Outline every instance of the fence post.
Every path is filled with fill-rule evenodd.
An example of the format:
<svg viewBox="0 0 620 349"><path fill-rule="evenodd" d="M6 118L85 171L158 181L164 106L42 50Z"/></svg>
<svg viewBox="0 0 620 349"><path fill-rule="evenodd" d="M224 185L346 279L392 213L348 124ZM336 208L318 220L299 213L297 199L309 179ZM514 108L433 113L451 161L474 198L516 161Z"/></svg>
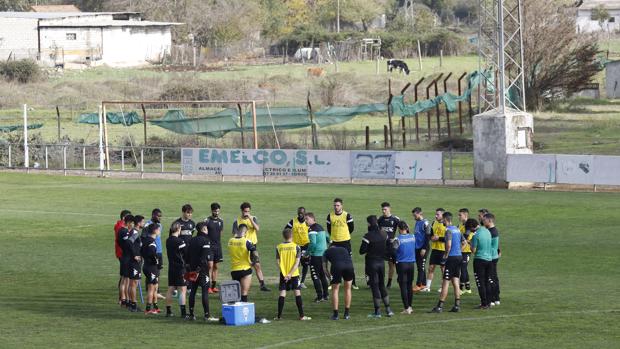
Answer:
<svg viewBox="0 0 620 349"><path fill-rule="evenodd" d="M67 165L66 146L65 144L63 147L63 169L64 175L66 175Z"/></svg>
<svg viewBox="0 0 620 349"><path fill-rule="evenodd" d="M384 148L387 149L388 147L388 126L386 125L384 125Z"/></svg>
<svg viewBox="0 0 620 349"><path fill-rule="evenodd" d="M60 113L58 105L57 107L56 105L57 123L57 140L60 144L61 136L61 128Z"/></svg>
<svg viewBox="0 0 620 349"><path fill-rule="evenodd" d="M437 129L438 135L438 139L442 138L441 137L440 117L440 107L438 102L435 108L436 112ZM438 81L443 77L443 73L441 73L434 82L434 87L435 97L439 97L438 86Z"/></svg>
<svg viewBox="0 0 620 349"><path fill-rule="evenodd" d="M366 126L365 129L365 149L368 150L369 150L370 144L370 135L369 126Z"/></svg>
<svg viewBox="0 0 620 349"><path fill-rule="evenodd" d="M164 170L164 150L162 147L161 152L161 171L163 174Z"/></svg>
<svg viewBox="0 0 620 349"><path fill-rule="evenodd" d="M419 114L415 113L414 117L415 117L416 138L416 142L419 144L420 143L419 132ZM414 103L418 102L418 86L424 81L424 77L423 77L415 84L414 97Z"/></svg>
<svg viewBox="0 0 620 349"><path fill-rule="evenodd" d="M142 147L140 150L140 169L141 173L144 173L144 150Z"/></svg>
<svg viewBox="0 0 620 349"><path fill-rule="evenodd" d="M239 115L240 121L240 125L241 133L240 131L241 141L241 147L242 149L245 148L245 140L243 128L244 128L243 118L243 114L241 104L237 104Z"/></svg>
<svg viewBox="0 0 620 349"><path fill-rule="evenodd" d="M86 170L86 147L84 146L82 146L83 165L83 170Z"/></svg>
<svg viewBox="0 0 620 349"><path fill-rule="evenodd" d="M450 139L451 135L450 118L450 113L448 110L447 105L446 107L447 127L448 136ZM447 93L448 91L447 82L449 79L453 74L454 73L450 72L443 81L444 93Z"/></svg>
<svg viewBox="0 0 620 349"><path fill-rule="evenodd" d="M12 146L13 145L9 144L8 151L8 167L11 168L12 166Z"/></svg>
<svg viewBox="0 0 620 349"><path fill-rule="evenodd" d="M401 116L402 133L402 137L403 149L407 148L406 147L406 123L404 115L402 118Z"/></svg>
<svg viewBox="0 0 620 349"><path fill-rule="evenodd" d="M45 169L48 169L49 168L48 163L48 146L46 145L44 149L45 163Z"/></svg>
<svg viewBox="0 0 620 349"><path fill-rule="evenodd" d="M388 79L388 92L389 94L387 106L388 121L389 127L389 134L390 148L393 149L393 134L392 119L391 102L393 97L392 93L391 84L391 79Z"/></svg>
<svg viewBox="0 0 620 349"><path fill-rule="evenodd" d="M430 143L431 139L431 111L430 108L427 112L427 128L428 140ZM435 83L434 79L426 88L426 96L427 100L430 100L430 89L433 85Z"/></svg>
<svg viewBox="0 0 620 349"><path fill-rule="evenodd" d="M125 171L125 152L124 148L121 148L121 171Z"/></svg>
<svg viewBox="0 0 620 349"><path fill-rule="evenodd" d="M462 112L462 103L460 100L458 103L459 120L460 134L462 135L464 131L463 132ZM462 80L467 74L466 72L458 78L458 93L459 97L462 96Z"/></svg>

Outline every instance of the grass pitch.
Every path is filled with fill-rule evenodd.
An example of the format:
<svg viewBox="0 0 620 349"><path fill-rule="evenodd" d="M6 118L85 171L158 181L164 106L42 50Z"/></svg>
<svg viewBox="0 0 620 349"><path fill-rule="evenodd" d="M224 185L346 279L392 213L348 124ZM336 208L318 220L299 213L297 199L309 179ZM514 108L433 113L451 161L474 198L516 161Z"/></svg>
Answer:
<svg viewBox="0 0 620 349"><path fill-rule="evenodd" d="M0 347L124 348L129 347L295 347L381 347L400 348L425 347L448 348L617 348L620 338L617 325L620 311L617 301L619 239L615 237L620 207L620 195L609 193L521 192L500 190L412 187L334 185L193 183L62 177L0 173L0 238L0 310ZM116 305L118 264L114 256L112 227L123 207L147 215L153 207L162 208L166 227L179 215L181 205L189 201L194 207L195 220L207 217L209 203L216 200L222 204L227 234L241 201L249 200L261 224L259 250L269 285L275 290L276 272L274 250L282 228L293 216L297 206L302 205L322 218L328 214L334 196L343 197L345 207L357 221L352 245L357 252L368 214L379 214L381 201L391 201L395 214L411 223L410 209L415 206L423 206L430 220L435 207L444 207L453 212L464 206L474 210L485 206L496 214L501 237L502 257L499 268L502 291L502 305L487 311L472 310L478 302L477 293L462 296L462 313L427 314L438 299L439 272L435 276L432 294L414 295L414 315L370 320L366 318L372 307L370 291L364 287L353 293L352 317L350 321L329 321L329 304L312 304L313 289L303 290L306 313L314 319L310 323L297 321L293 297L287 299L283 322L245 327L232 327L129 313ZM277 310L277 292L259 293L255 277L250 299L256 302L257 314L272 318ZM356 253L354 257L359 284L363 285L363 258ZM401 311L398 288L390 289L393 309ZM211 297L212 312L218 317L221 311L217 297ZM222 278L228 278L229 262L225 251ZM167 283L164 270L162 284Z"/></svg>

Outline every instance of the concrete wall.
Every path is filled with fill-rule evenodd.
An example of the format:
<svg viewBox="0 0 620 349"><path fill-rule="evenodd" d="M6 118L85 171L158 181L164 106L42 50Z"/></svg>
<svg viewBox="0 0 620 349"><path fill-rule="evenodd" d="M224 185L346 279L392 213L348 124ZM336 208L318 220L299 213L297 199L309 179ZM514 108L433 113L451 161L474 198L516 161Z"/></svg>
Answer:
<svg viewBox="0 0 620 349"><path fill-rule="evenodd" d="M605 81L606 97L612 99L620 97L620 61L614 61L616 62L611 62L607 64L606 69L606 83Z"/></svg>
<svg viewBox="0 0 620 349"><path fill-rule="evenodd" d="M36 59L38 54L38 20L26 18L0 18L0 60L6 60L11 53L18 59L27 58Z"/></svg>
<svg viewBox="0 0 620 349"><path fill-rule="evenodd" d="M507 188L507 154L533 154L533 118L531 114L508 110L506 114L499 114L495 109L485 113L474 116L473 125L474 151L474 177L475 185L479 187Z"/></svg>
<svg viewBox="0 0 620 349"><path fill-rule="evenodd" d="M41 61L50 63L54 63L53 54L59 54L55 62L63 62L62 56L64 52L64 62L68 62L81 63L86 62L87 58L91 60L101 57L102 41L103 37L102 32L103 28L85 27L74 27L70 28L54 27L41 28ZM75 40L70 39L75 33Z"/></svg>
<svg viewBox="0 0 620 349"><path fill-rule="evenodd" d="M170 53L171 41L171 31L169 27L114 27L110 28L105 28L103 34L103 63L116 66L131 66L140 65L155 61L160 61L166 52Z"/></svg>
<svg viewBox="0 0 620 349"><path fill-rule="evenodd" d="M616 9L614 10L608 9L609 15L614 18L613 21L615 22L607 22L603 25L602 29L598 21L591 20L592 10L579 10L577 16L576 23L578 32L591 32L604 31L613 32L620 29L620 9Z"/></svg>

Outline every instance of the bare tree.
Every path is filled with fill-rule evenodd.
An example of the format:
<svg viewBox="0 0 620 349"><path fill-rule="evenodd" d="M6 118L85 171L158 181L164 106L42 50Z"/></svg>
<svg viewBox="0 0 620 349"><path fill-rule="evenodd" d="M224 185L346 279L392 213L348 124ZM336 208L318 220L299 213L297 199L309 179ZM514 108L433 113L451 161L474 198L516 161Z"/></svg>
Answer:
<svg viewBox="0 0 620 349"><path fill-rule="evenodd" d="M576 29L576 17L575 8L563 6L561 1L524 0L524 55L526 100L529 108L538 110L542 108L546 98L551 97L558 93L570 93L578 91L586 86L602 68L597 58L599 51L596 37L592 34L578 33Z"/></svg>

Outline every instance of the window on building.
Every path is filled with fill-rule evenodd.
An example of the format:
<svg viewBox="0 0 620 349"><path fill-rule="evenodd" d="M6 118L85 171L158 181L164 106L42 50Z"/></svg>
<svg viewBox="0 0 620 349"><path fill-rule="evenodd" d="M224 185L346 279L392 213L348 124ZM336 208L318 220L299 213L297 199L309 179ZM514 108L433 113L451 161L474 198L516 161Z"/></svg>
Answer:
<svg viewBox="0 0 620 349"><path fill-rule="evenodd" d="M66 40L76 40L77 38L77 37L76 33L66 33Z"/></svg>

